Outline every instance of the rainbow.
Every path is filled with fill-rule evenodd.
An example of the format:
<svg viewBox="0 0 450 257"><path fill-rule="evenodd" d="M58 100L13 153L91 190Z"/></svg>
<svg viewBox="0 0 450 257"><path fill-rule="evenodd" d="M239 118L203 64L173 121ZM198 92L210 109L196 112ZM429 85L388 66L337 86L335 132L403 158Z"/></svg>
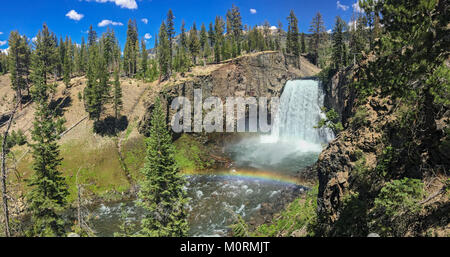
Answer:
<svg viewBox="0 0 450 257"><path fill-rule="evenodd" d="M204 175L213 175L227 177L238 177L246 179L257 179L266 181L270 182L271 181L275 181L288 184L299 185L304 185L305 183L301 179L291 176L279 174L272 172L267 171L251 170L235 170L225 170L203 171L183 171L183 174L187 176Z"/></svg>

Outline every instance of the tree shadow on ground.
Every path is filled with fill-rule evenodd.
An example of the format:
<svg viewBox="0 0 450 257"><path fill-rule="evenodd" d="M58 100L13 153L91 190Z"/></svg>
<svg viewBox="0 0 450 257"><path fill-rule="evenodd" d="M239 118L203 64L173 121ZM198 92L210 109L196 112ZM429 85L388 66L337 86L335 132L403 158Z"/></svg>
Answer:
<svg viewBox="0 0 450 257"><path fill-rule="evenodd" d="M121 117L117 119L113 116L109 116L105 118L105 119L94 122L94 132L102 136L116 136L118 133L126 130L129 124L128 119L126 116L121 116Z"/></svg>
<svg viewBox="0 0 450 257"><path fill-rule="evenodd" d="M65 97L61 97L57 99L50 102L49 107L52 110L54 110L54 112L57 117L61 117L63 116L66 109L67 108L71 106L72 102L72 98L69 96Z"/></svg>

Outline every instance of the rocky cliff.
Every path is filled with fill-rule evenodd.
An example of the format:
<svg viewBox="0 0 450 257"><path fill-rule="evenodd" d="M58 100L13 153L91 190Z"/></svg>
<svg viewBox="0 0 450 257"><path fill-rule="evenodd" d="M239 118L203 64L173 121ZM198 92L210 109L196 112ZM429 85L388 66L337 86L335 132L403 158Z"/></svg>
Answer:
<svg viewBox="0 0 450 257"><path fill-rule="evenodd" d="M353 66L349 66L348 68L332 76L329 80L323 81L323 88L325 92L324 102L324 106L330 109L334 109L340 116L342 124L346 124L347 120L352 116L352 110L356 96L356 92L354 88L348 87L351 81L354 74L354 70Z"/></svg>
<svg viewBox="0 0 450 257"><path fill-rule="evenodd" d="M424 235L431 227L443 235L450 232L448 215L442 214L450 211L449 197L442 193L447 187L450 162L449 131L450 111L444 106L435 105L429 95L422 96L414 103L419 112L412 112L410 103L376 95L358 99L356 89L349 87L353 70L349 69L336 74L324 85L327 95L325 99L327 107L335 109L341 116L345 128L321 154L313 170L317 172L319 180L318 207L320 234L327 236L365 236L372 231L380 232L375 220L382 216L374 211L374 200L378 197L381 190L387 183L407 177L421 180L425 184L424 188L427 193L434 196L433 201L420 202L420 211L417 215L405 214L398 220L393 220L403 228L389 227L391 235Z"/></svg>
<svg viewBox="0 0 450 257"><path fill-rule="evenodd" d="M174 114L167 103L171 103L173 99L179 96L185 96L193 102L193 94L195 89L202 89L203 98L214 96L221 98L224 102L226 97L265 97L280 96L284 86L287 81L292 79L313 76L317 75L320 70L303 57L298 58L272 51L268 51L244 56L224 62L218 65L203 67L195 67L200 70L197 74L186 74L181 78L161 83L161 88L158 95L162 98L162 103L166 108L169 118ZM149 124L149 119L152 108L153 97L149 97L147 114L141 123L141 132L145 132Z"/></svg>

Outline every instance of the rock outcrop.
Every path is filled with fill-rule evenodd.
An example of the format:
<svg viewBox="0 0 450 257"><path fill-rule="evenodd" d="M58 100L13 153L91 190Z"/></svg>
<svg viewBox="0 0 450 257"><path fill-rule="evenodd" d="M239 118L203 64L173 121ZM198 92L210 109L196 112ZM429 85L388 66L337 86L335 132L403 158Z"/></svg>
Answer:
<svg viewBox="0 0 450 257"><path fill-rule="evenodd" d="M409 112L409 104L402 101L375 95L366 98L362 101L358 101L356 91L348 87L353 70L345 70L335 75L324 87L327 94L325 100L327 107L335 109L340 115L345 128L328 146L321 154L316 164L312 169L317 172L319 180L318 207L319 221L321 228L321 233L326 236L366 236L370 231L371 210L374 201L381 189L387 182L405 177L425 180L428 176L438 174L447 174L450 166L448 133L450 117L450 111L444 107L435 105L429 95L422 96L422 101L415 103L420 106L419 111L412 116ZM448 208L448 200L442 200L435 209ZM427 213L421 218L425 220L431 220ZM422 232L414 231L417 236Z"/></svg>
<svg viewBox="0 0 450 257"><path fill-rule="evenodd" d="M335 74L330 80L325 82L323 86L325 93L324 102L324 106L329 109L333 109L340 115L342 124L346 124L348 119L352 116L352 110L356 96L356 92L354 88L349 87L354 71L353 66L349 66L348 68L342 71Z"/></svg>
<svg viewBox="0 0 450 257"><path fill-rule="evenodd" d="M167 111L168 117L172 117L175 111L171 110L169 104L175 98L179 96L187 97L193 103L194 89L202 89L202 93L203 99L212 96L220 97L224 103L227 97L265 97L280 96L287 81L297 78L308 77L317 75L320 70L303 57L298 58L273 51L268 51L244 56L222 63L210 72L205 74L197 75L188 74L188 77L179 81L170 81L163 84L159 94ZM149 100L149 110L141 123L141 132L146 131L149 124L150 113L153 107Z"/></svg>

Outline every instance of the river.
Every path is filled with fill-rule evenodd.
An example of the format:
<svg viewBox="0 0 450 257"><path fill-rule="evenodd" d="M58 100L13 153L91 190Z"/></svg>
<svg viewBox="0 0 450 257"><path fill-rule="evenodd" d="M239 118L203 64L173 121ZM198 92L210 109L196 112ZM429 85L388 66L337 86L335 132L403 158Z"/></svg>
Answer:
<svg viewBox="0 0 450 257"><path fill-rule="evenodd" d="M191 199L188 207L190 231L189 236L228 236L229 224L233 224L237 215L242 216L246 221L260 223L264 221L270 204L270 212L277 212L282 209L287 198L303 193L307 190L294 175L299 171L315 163L323 147L333 138L333 134L330 130L314 128L325 115L320 111L323 104L323 93L317 80L288 80L280 100L280 108L270 135L253 136L227 146L226 150L234 162L232 168L186 175L188 183L186 187L188 195ZM122 222L121 213L125 211L129 219L137 225L142 217L143 211L135 206L132 200L119 203L102 204L93 209L92 225L98 236L113 236L114 232L119 231L119 226Z"/></svg>

